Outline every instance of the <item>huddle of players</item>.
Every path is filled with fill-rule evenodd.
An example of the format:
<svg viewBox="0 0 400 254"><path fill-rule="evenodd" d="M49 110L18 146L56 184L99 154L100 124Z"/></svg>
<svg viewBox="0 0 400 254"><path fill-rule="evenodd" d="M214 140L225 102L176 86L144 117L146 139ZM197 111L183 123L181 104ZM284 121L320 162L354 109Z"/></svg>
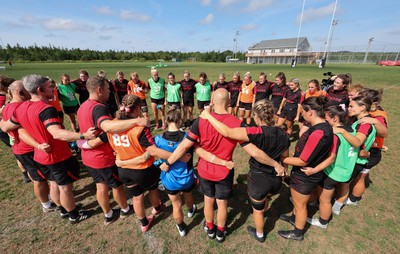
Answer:
<svg viewBox="0 0 400 254"><path fill-rule="evenodd" d="M345 204L357 204L366 186L357 188L357 184L363 185L366 176L371 168L379 162L383 145L383 139L387 134L387 117L383 109L378 106L382 96L379 92L369 89L360 89L356 91L358 96L352 94L349 102L348 94L361 86L348 87L350 82L346 75L338 75L333 86L327 92L325 97L317 101L304 100L305 106L298 111L303 115L304 133L296 146L296 152L294 156L301 160L300 162L286 158L282 162L293 166L290 185L295 208L292 216L281 216L281 218L295 225L295 229L291 231L279 231L280 235L289 239L302 240L305 222L304 211L304 204L310 199L313 192L318 185L323 186L319 199L321 207L321 217L317 219L308 219L309 223L326 229L330 217L330 210L339 215L341 207ZM81 111L86 112L81 118L82 126L85 133L81 134L63 130L54 110L40 102L42 97L50 99L54 91L43 77L36 77L36 86L31 86L28 90L34 100L39 98L37 105L32 106L38 111L38 126L42 126L40 130L46 134L44 138L34 134L34 126L26 126L27 117L26 112L30 112L31 103L25 103L23 107L17 106L14 114L10 116L12 125L4 129L8 131L22 125L34 139L28 142L36 148L31 161L36 162L36 173L38 172L38 168L57 173L53 176L35 179L40 183L49 180L52 187L53 178L58 188L50 188L49 192L53 201L64 218L69 216L71 223L78 222L90 216L89 214L76 208L71 197L71 183L77 179L76 171L71 173L71 169L77 169L70 155L53 148L57 139L69 140L92 139L97 135L92 127L94 126L106 132L117 133L125 131L138 123L137 118L130 121L115 121L109 116L107 108L99 104L106 102L110 94L109 90L99 91L99 86L92 85L99 82L95 77L93 83L86 87L94 96ZM88 156L82 155L83 161L92 175L96 184L98 194L105 196L109 188L113 189L114 197L122 209L118 212L109 207L108 201L98 197L99 202L103 209L105 216L105 225L117 219L115 213L121 217L125 217L132 213L135 206L141 207L140 200L132 206L127 205L125 195L121 189L122 183L109 178L118 170L115 165L97 165L102 162L93 159L92 149L109 143L104 142L104 134L95 139L85 142L83 147ZM236 104L232 104L232 89L230 95L229 113L234 113L236 106L245 113L252 108L244 103L255 103L242 98L243 89L239 90L238 97ZM349 132L342 131L346 128L340 128L348 119L347 114L339 104L349 104L354 122ZM326 209L333 195L332 189L338 186L341 188L342 197L338 197L332 209ZM151 200L154 207L152 212L153 216L157 215L162 207L156 194ZM153 217L138 217L141 223L142 232L147 231ZM55 207L43 194L38 197L43 206L43 211ZM198 105L207 108L214 101L211 94L207 105L207 97L198 97ZM312 125L316 120L312 117L323 118L318 124L331 124L337 134L333 135L332 128L325 126L319 129ZM152 142L148 135L148 130L142 129L140 135L144 143L148 142L147 148L151 146ZM253 230L248 232L260 242L265 241L265 235L261 232ZM202 72L199 82L200 93L207 82L206 77ZM111 150L96 149L103 152L103 154L93 153L100 158L104 158L105 154L112 154ZM223 75L215 85L215 89L224 88ZM353 180L354 185L353 192L347 199L349 183ZM144 190L136 190L130 192L134 197L141 196ZM359 146L370 154L357 156ZM60 199L51 193L51 189L55 192L59 191L65 196ZM23 83L34 83L35 77L27 77ZM248 81L250 75L246 73L244 82L247 87L252 83ZM240 78L235 72L233 83L238 85ZM313 145L307 140L319 139L318 146ZM159 99L151 98L152 104L161 105ZM129 107L125 104L124 109L119 109L129 114ZM140 99L137 104L143 113L143 105ZM353 171L349 161L353 161L357 170ZM161 80L154 79L156 71L152 70L152 79L156 82ZM196 208L192 205L188 212L193 214ZM280 101L278 112L286 104ZM173 73L169 84L175 85ZM175 101L169 101L167 92L167 106ZM119 135L121 145L126 141ZM325 156L315 156L315 154L323 152ZM215 157L213 154L208 160L215 161ZM273 105L278 105L277 100L272 99ZM346 175L339 172L347 168ZM329 216L322 215L322 211L327 212ZM49 145L52 148L50 152L46 151ZM176 225L180 233L184 230ZM153 151L150 155L160 155ZM282 79L279 73L276 79ZM140 116L140 112L136 112L136 117ZM168 154L164 158L168 163ZM150 190L154 190L156 186L151 186ZM286 86L283 78L282 86ZM315 97L314 91L310 97ZM92 117L91 121L84 120ZM362 107L356 111L352 109ZM64 143L60 147L66 148ZM278 93L275 89L275 98ZM293 79L293 83L299 82ZM178 106L176 101L174 108ZM351 152L344 150L349 148ZM253 202L259 208L257 202ZM3 117L4 122L8 119ZM351 155L352 159L346 158ZM138 156L137 160L143 159ZM376 141L374 135L378 136ZM95 164L89 166L90 162ZM284 90L280 86L280 91ZM247 90L243 93L247 95ZM325 104L330 106L325 108ZM107 179L105 184L103 179ZM22 133L18 135L26 135Z"/></svg>

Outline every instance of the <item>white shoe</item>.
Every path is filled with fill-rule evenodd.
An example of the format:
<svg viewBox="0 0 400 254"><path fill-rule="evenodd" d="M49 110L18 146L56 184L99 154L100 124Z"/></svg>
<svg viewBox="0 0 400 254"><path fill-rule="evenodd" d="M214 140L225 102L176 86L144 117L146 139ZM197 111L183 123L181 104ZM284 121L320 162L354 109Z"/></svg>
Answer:
<svg viewBox="0 0 400 254"><path fill-rule="evenodd" d="M329 224L325 224L325 225L320 223L319 218L307 218L307 222L312 225L315 226L319 227L323 229L327 229L328 225Z"/></svg>
<svg viewBox="0 0 400 254"><path fill-rule="evenodd" d="M183 237L186 235L186 225L185 227L182 231L180 230L178 225L176 223L176 227L178 231L180 236Z"/></svg>
<svg viewBox="0 0 400 254"><path fill-rule="evenodd" d="M192 212L187 211L189 212L187 214L188 218L192 218L196 212L197 211L197 207L194 203L192 207Z"/></svg>
<svg viewBox="0 0 400 254"><path fill-rule="evenodd" d="M358 205L358 204L357 200L356 202L353 202L349 199L351 198L347 198L345 202L343 203L346 205Z"/></svg>
<svg viewBox="0 0 400 254"><path fill-rule="evenodd" d="M341 210L339 208L339 210L332 208L332 213L336 215L340 215Z"/></svg>

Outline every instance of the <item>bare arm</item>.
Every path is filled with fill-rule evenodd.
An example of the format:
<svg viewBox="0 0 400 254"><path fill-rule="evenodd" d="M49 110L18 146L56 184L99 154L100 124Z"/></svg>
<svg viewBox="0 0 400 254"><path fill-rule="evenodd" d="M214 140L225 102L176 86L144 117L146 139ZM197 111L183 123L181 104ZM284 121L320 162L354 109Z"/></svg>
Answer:
<svg viewBox="0 0 400 254"><path fill-rule="evenodd" d="M285 104L286 100L286 98L283 98L280 105L278 110L277 113L278 114L281 112Z"/></svg>
<svg viewBox="0 0 400 254"><path fill-rule="evenodd" d="M344 129L342 128L333 127L334 134L335 133L341 133L346 140L353 146L355 147L359 147L364 143L366 139L366 135L360 132L357 132L355 136L352 135Z"/></svg>
<svg viewBox="0 0 400 254"><path fill-rule="evenodd" d="M141 164L145 162L150 158L152 157L149 152L146 151L145 153L140 156L138 156L134 158L127 160L122 160L116 159L115 162L118 167L122 167L130 165L136 165Z"/></svg>
<svg viewBox="0 0 400 254"><path fill-rule="evenodd" d="M12 130L14 130L20 127L20 125L17 125L11 122L10 120L6 121L3 120L3 118L0 122L0 127L3 132L8 132Z"/></svg>
<svg viewBox="0 0 400 254"><path fill-rule="evenodd" d="M209 121L213 126L222 136L233 139L243 141L249 141L246 131L246 129L241 127L235 128L231 128L227 126L223 123L214 118L208 111L204 110L201 114L200 117Z"/></svg>
<svg viewBox="0 0 400 254"><path fill-rule="evenodd" d="M234 166L234 165L233 161L227 161L215 156L215 155L205 150L199 146L200 147L195 148L195 151L197 155L203 159L211 163L227 167L228 169L232 169Z"/></svg>
<svg viewBox="0 0 400 254"><path fill-rule="evenodd" d="M168 159L166 161L170 164L172 165L175 162L185 154L189 148L193 146L194 142L190 141L189 139L185 138L178 146ZM160 165L161 170L167 171L169 168L169 167L164 161L164 163Z"/></svg>
<svg viewBox="0 0 400 254"><path fill-rule="evenodd" d="M172 153L157 147L154 145L146 148L147 152L149 152L151 156L153 156L161 159L166 160L172 155ZM191 155L187 153L184 153L179 159L180 161L185 162L185 163L189 161L191 157Z"/></svg>
<svg viewBox="0 0 400 254"><path fill-rule="evenodd" d="M81 134L76 132L71 131L67 130L61 128L61 126L57 124L58 125L51 125L47 127L47 129L54 139L64 140L65 141L72 141L79 140ZM92 127L93 128L89 128L87 132L83 133L82 134L87 140L96 138L96 135L97 131Z"/></svg>
<svg viewBox="0 0 400 254"><path fill-rule="evenodd" d="M51 151L51 147L50 145L46 143L42 143L42 144L38 142L26 132L26 130L22 128L19 128L18 131L19 138L25 142L27 144L42 151L47 153Z"/></svg>
<svg viewBox="0 0 400 254"><path fill-rule="evenodd" d="M388 128L377 119L372 117L364 117L358 121L360 122L358 123L367 123L372 124L375 126L376 130L376 135L379 137L386 138L388 135Z"/></svg>
<svg viewBox="0 0 400 254"><path fill-rule="evenodd" d="M277 173L278 176L283 176L285 171L285 168L278 162L269 157L266 153L257 147L253 144L247 144L246 146L242 147L249 155L259 162L265 165L267 165L273 167Z"/></svg>
<svg viewBox="0 0 400 254"><path fill-rule="evenodd" d="M100 127L103 131L108 132L119 133L127 130L131 128L136 125L145 126L149 126L149 119L147 118L134 118L136 119L116 120L118 121L110 120L105 120L101 122Z"/></svg>
<svg viewBox="0 0 400 254"><path fill-rule="evenodd" d="M283 160L283 163L294 166L305 167L308 163L297 157L288 157Z"/></svg>
<svg viewBox="0 0 400 254"><path fill-rule="evenodd" d="M319 172L323 170L333 163L334 163L336 156L336 154L332 153L331 152L330 156L323 161L315 167L314 168L310 167L306 167L302 169L301 169L307 176L312 175Z"/></svg>

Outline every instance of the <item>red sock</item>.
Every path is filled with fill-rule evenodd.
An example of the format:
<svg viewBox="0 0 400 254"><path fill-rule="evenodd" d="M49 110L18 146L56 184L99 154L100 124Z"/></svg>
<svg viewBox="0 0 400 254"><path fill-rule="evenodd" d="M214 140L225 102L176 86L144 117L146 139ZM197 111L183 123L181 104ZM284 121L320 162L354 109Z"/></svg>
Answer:
<svg viewBox="0 0 400 254"><path fill-rule="evenodd" d="M206 222L206 225L208 229L212 230L214 227L214 223L212 222Z"/></svg>
<svg viewBox="0 0 400 254"><path fill-rule="evenodd" d="M217 229L222 232L226 229L223 227L217 226Z"/></svg>

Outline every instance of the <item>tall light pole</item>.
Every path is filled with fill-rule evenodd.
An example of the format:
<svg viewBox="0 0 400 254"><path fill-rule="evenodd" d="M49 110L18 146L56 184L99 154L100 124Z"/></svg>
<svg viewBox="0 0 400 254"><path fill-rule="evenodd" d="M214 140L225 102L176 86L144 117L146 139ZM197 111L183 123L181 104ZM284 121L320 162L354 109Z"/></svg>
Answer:
<svg viewBox="0 0 400 254"><path fill-rule="evenodd" d="M332 27L330 37L328 43L328 48L326 57L326 61L328 61L330 54L330 53L332 42L334 31L335 26L338 24L338 20L333 20L332 25Z"/></svg>
<svg viewBox="0 0 400 254"><path fill-rule="evenodd" d="M292 61L291 67L295 67L297 63L297 58L298 48L299 40L301 29L303 18L304 8L305 4L305 0L303 0L302 11L301 10L300 22L298 32L296 44L296 48L294 52L294 55Z"/></svg>
<svg viewBox="0 0 400 254"><path fill-rule="evenodd" d="M367 48L363 62L364 63L368 62L367 61L367 58L370 50L371 44L374 39L373 37L369 39L368 47Z"/></svg>
<svg viewBox="0 0 400 254"><path fill-rule="evenodd" d="M335 4L332 17L330 24L330 25L327 38L325 49L323 56L323 58L326 58L326 55L328 50L329 42L331 34L331 32L334 21L336 11L338 2L338 0L336 0L335 3Z"/></svg>
<svg viewBox="0 0 400 254"><path fill-rule="evenodd" d="M236 31L234 39L233 51L233 55L234 61L235 62L237 61L236 57L237 53L237 45L239 33L239 31Z"/></svg>

